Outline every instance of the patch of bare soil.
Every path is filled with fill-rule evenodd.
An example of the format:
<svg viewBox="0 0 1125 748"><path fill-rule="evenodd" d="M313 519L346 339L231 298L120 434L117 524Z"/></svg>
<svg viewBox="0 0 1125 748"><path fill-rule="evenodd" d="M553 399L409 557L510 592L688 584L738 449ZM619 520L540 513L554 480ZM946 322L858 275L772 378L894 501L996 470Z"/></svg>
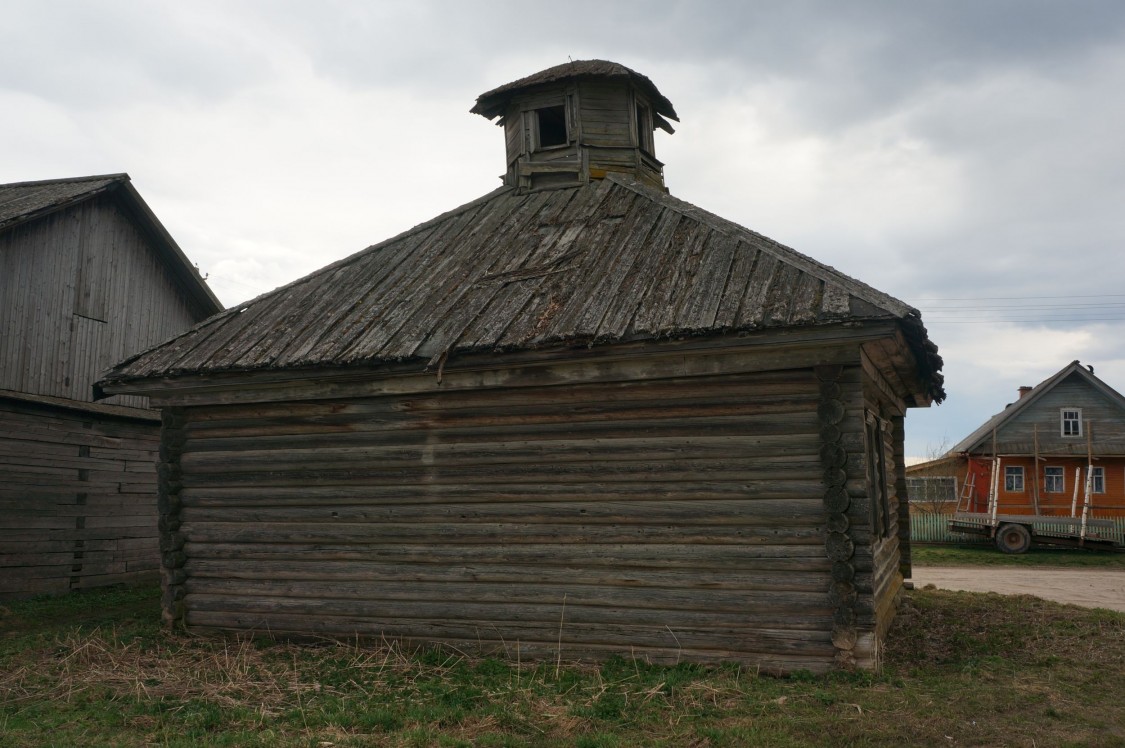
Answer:
<svg viewBox="0 0 1125 748"><path fill-rule="evenodd" d="M914 568L912 580L917 588L932 584L941 589L975 592L993 592L1009 595L1026 594L1057 602L1092 608L1103 608L1125 612L1125 571L1100 569L1063 569L1032 567L949 567L926 566Z"/></svg>

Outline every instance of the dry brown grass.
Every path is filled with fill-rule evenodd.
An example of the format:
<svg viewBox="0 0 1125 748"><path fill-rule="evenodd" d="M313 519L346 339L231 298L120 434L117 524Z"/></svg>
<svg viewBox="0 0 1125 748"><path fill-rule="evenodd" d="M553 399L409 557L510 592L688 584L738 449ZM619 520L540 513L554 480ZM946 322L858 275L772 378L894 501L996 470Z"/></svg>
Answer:
<svg viewBox="0 0 1125 748"><path fill-rule="evenodd" d="M447 648L411 652L391 643L309 646L263 640L195 638L159 630L155 611L111 624L99 619L78 624L43 619L36 634L17 620L0 639L0 730L4 745L401 745L591 746L658 745L1125 745L1125 705L1118 694L1125 669L1125 615L1060 606L1031 598L921 591L904 608L888 640L885 675L768 678L737 668L655 667L624 657L601 665L484 660Z"/></svg>

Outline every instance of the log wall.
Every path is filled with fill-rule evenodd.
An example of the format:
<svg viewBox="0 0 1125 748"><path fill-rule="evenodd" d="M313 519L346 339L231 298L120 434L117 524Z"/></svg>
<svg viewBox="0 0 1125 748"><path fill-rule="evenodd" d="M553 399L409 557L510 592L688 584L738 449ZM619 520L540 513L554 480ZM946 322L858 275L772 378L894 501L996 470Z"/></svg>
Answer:
<svg viewBox="0 0 1125 748"><path fill-rule="evenodd" d="M159 430L154 418L129 419L41 405L0 397L0 600L157 578L159 563L157 547L155 475Z"/></svg>
<svg viewBox="0 0 1125 748"><path fill-rule="evenodd" d="M392 637L502 651L511 656L595 656L624 651L659 661L732 659L779 671L873 665L876 583L864 470L863 391L860 368L840 366L630 382L603 382L508 389L427 392L362 398L166 408L160 470L166 618L195 630L250 630L295 635ZM847 494L842 511L830 511L831 486Z"/></svg>
<svg viewBox="0 0 1125 748"><path fill-rule="evenodd" d="M909 505L906 493L904 454L904 423L905 407L895 395L895 389L865 356L863 376L865 417L877 424L874 441L869 440L865 447L865 457L867 461L866 492L870 497L868 512L873 529L871 542L861 550L863 554L870 554L870 564L874 571L871 593L875 614L868 656L878 665L881 656L880 645L893 618L903 589L903 579L910 574L910 542ZM873 506L877 500L882 507Z"/></svg>

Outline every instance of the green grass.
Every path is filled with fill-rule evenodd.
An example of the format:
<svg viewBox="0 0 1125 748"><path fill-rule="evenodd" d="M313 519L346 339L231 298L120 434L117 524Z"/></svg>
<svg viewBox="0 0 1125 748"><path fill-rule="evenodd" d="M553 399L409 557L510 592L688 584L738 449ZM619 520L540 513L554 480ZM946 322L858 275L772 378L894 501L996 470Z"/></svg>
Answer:
<svg viewBox="0 0 1125 748"><path fill-rule="evenodd" d="M0 610L0 745L9 746L467 746L792 746L1125 745L1125 702L1119 692L1125 666L1125 615L1057 605L1033 598L915 590L888 636L884 673L774 678L732 665L656 667L624 656L599 665L514 662L470 657L448 648L407 652L389 644L301 646L275 641L198 638L166 632L158 626L158 590L144 587L17 603Z"/></svg>
<svg viewBox="0 0 1125 748"><path fill-rule="evenodd" d="M984 546L913 545L911 549L912 563L919 566L1023 566L1125 569L1125 553L1071 549L1033 548L1023 554L1004 554L990 545Z"/></svg>

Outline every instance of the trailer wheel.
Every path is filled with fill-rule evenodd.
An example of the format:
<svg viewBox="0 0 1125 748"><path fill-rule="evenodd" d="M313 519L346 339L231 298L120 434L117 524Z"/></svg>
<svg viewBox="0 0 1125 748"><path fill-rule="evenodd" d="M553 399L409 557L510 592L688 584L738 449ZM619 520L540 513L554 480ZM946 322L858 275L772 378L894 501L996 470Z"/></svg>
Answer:
<svg viewBox="0 0 1125 748"><path fill-rule="evenodd" d="M1002 552L1010 554L1023 554L1031 547L1031 534L1026 526L1018 524L1005 524L1000 527L995 536L996 547Z"/></svg>

